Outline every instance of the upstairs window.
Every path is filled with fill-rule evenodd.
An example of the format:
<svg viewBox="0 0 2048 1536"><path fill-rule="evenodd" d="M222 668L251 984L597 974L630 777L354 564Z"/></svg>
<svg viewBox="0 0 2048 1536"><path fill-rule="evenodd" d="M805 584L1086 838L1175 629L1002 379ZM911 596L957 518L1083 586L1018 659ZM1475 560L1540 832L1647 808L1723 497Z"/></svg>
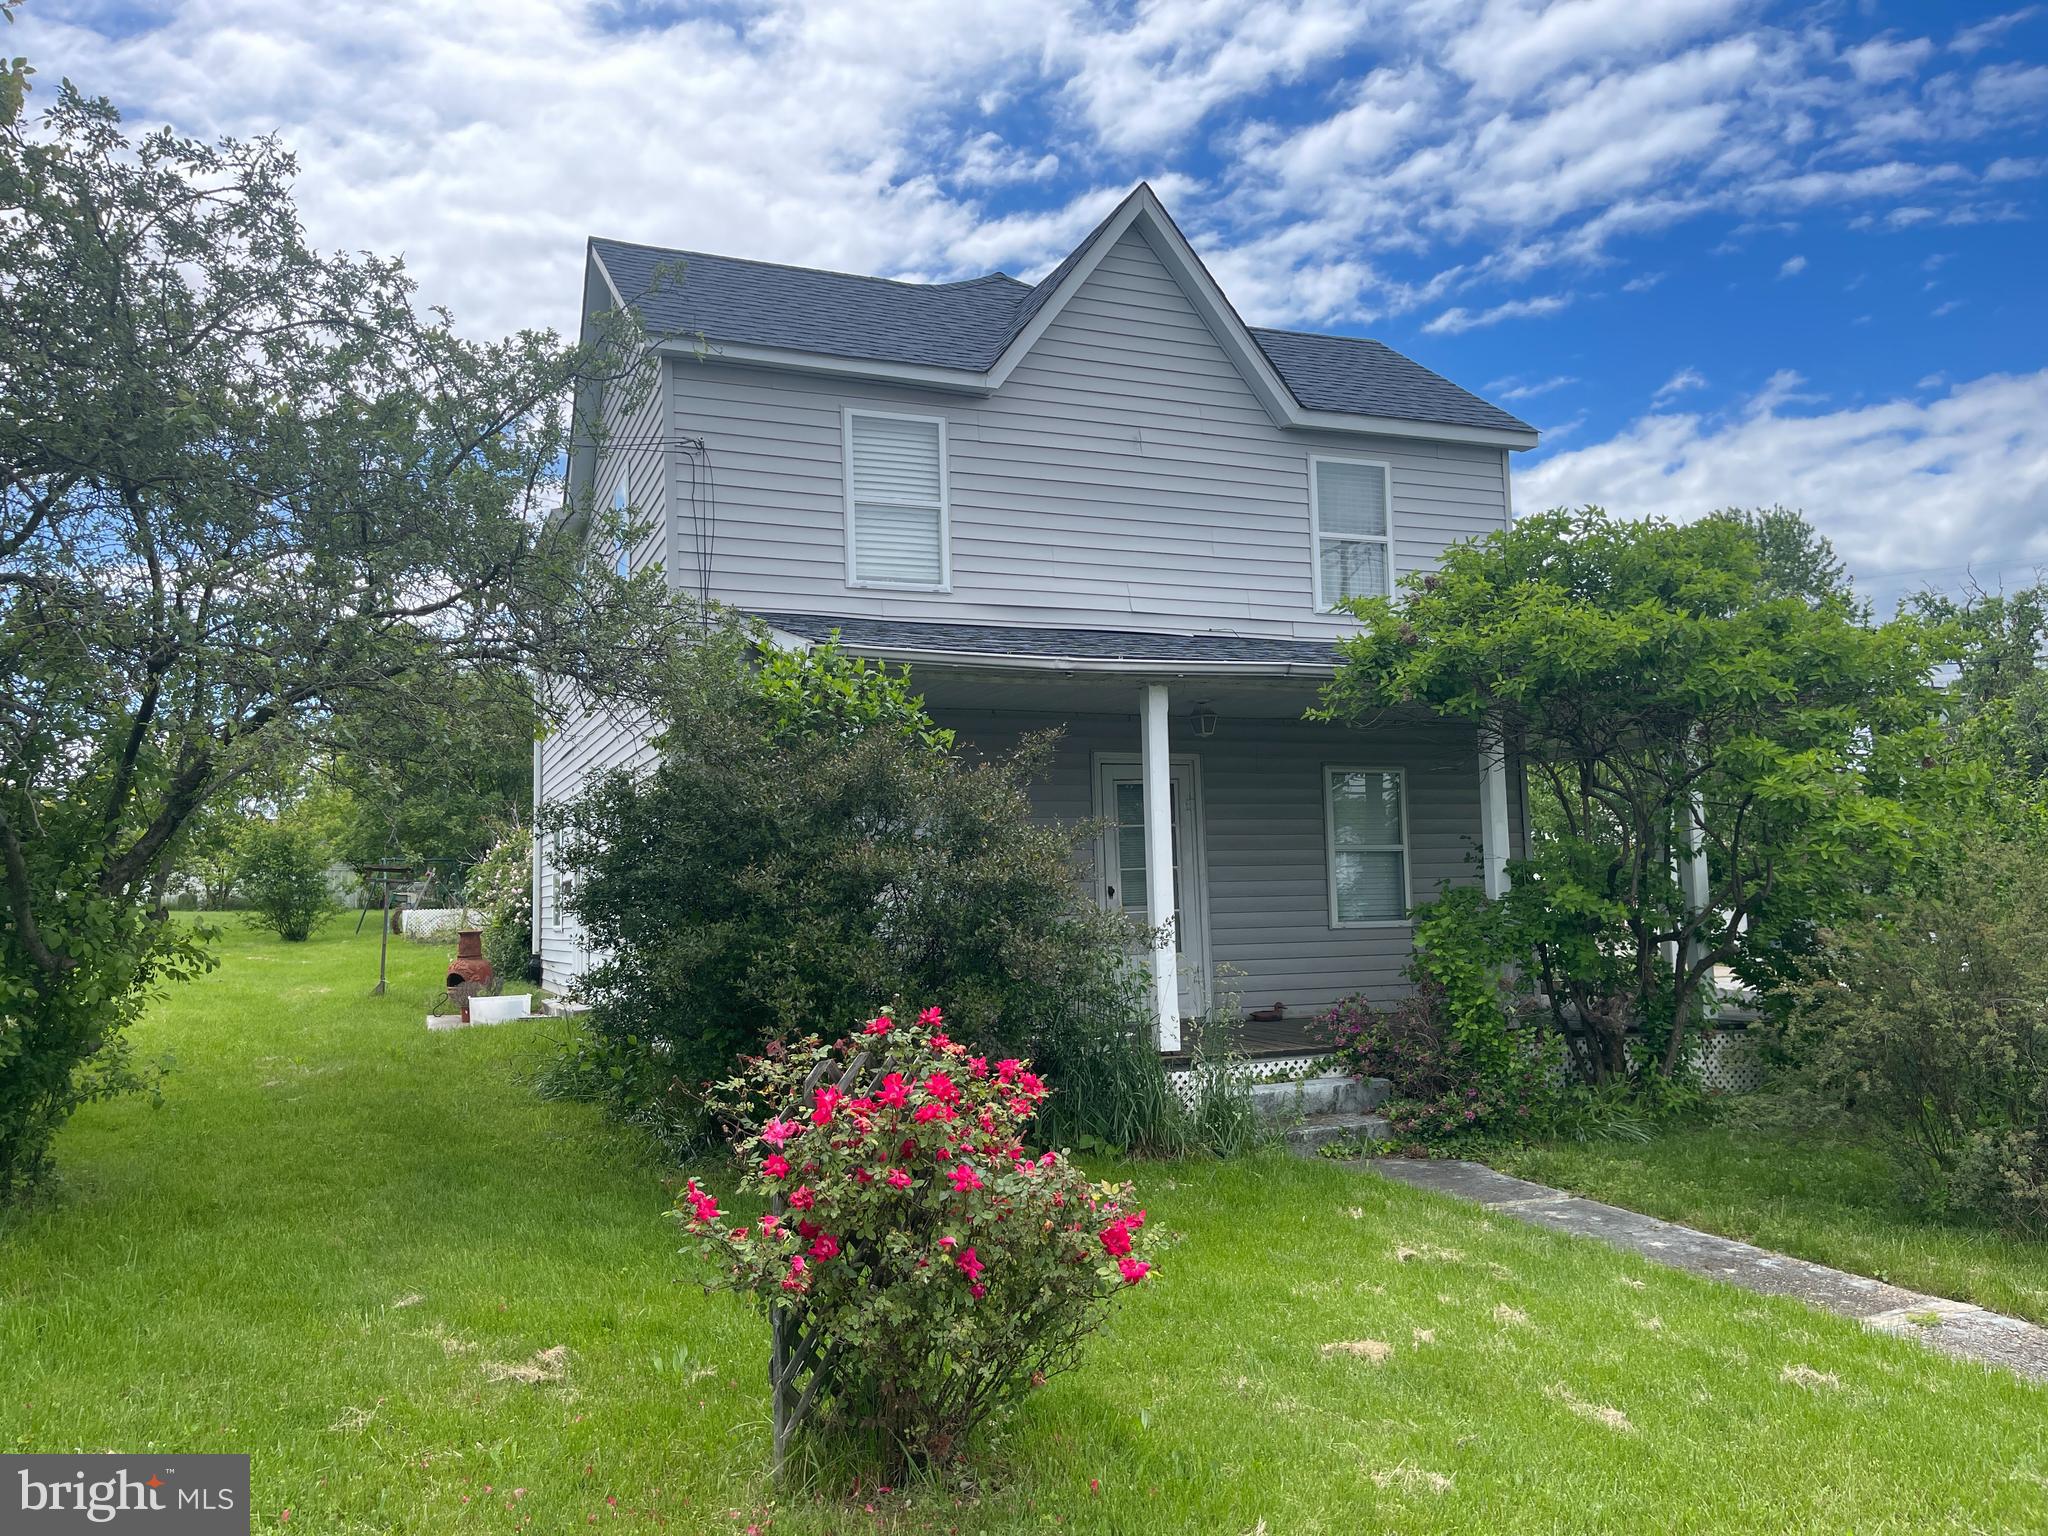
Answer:
<svg viewBox="0 0 2048 1536"><path fill-rule="evenodd" d="M1332 767L1325 769L1327 851L1329 864L1331 927L1343 927L1401 922L1410 910L1404 775L1400 770Z"/></svg>
<svg viewBox="0 0 2048 1536"><path fill-rule="evenodd" d="M1331 458L1310 458L1310 481L1314 551L1315 606L1320 611L1332 611L1343 599L1392 595L1390 471L1386 464Z"/></svg>
<svg viewBox="0 0 2048 1536"><path fill-rule="evenodd" d="M944 592L950 585L944 419L850 410L845 413L847 584Z"/></svg>

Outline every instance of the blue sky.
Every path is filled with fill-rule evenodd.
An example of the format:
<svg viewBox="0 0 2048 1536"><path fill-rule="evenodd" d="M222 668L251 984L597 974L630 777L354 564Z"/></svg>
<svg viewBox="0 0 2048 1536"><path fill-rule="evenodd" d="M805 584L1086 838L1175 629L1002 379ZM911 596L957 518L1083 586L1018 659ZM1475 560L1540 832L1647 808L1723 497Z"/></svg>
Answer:
<svg viewBox="0 0 2048 1536"><path fill-rule="evenodd" d="M8 49L116 99L133 118L201 134L278 132L299 153L305 219L322 244L405 252L428 297L478 331L572 322L582 238L589 233L913 278L1044 271L1139 178L1150 178L1251 321L1378 336L1543 427L1545 447L1517 460L1517 507L1595 500L1621 511L1686 516L1731 502L1797 504L1835 538L1867 589L1884 602L1916 586L2025 581L2048 560L2048 285L2040 280L2048 138L2048 4L1765 3L1761 0L1162 0L1094 7L1063 0L725 0L714 4L379 0L332 6L255 0L29 1Z"/></svg>

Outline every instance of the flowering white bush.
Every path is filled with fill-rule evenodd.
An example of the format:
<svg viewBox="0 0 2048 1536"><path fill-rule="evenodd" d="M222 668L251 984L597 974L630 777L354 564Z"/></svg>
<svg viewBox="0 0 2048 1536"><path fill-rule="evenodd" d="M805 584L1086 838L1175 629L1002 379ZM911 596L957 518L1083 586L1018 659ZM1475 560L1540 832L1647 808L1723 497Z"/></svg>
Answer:
<svg viewBox="0 0 2048 1536"><path fill-rule="evenodd" d="M1151 1273L1150 1235L1128 1185L1093 1183L1058 1151L1028 1155L1021 1137L1049 1090L1023 1060L986 1061L946 1037L938 1008L909 1023L883 1012L853 1038L771 1050L720 1089L747 1194L764 1197L770 1209L753 1223L738 1223L692 1178L679 1212L719 1285L751 1297L764 1308L795 1307L840 1353L813 1416L819 1427L873 1436L892 1463L946 1461L993 1410L1073 1363L1116 1296ZM844 1092L837 1084L863 1050L875 1065ZM802 1091L819 1062L828 1064L820 1086Z"/></svg>

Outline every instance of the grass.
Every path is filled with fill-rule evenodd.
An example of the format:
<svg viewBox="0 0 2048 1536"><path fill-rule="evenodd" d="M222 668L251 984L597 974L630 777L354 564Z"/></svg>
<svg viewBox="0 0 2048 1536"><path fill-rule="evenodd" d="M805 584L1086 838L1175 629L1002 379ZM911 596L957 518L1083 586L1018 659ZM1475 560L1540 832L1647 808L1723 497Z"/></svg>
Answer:
<svg viewBox="0 0 2048 1536"><path fill-rule="evenodd" d="M766 1450L763 1324L688 1282L658 1173L586 1107L539 1101L528 1086L546 1023L428 1035L421 1023L440 953L395 945L393 995L370 1000L376 944L339 924L302 947L230 935L221 971L162 1000L138 1034L141 1048L178 1059L160 1110L138 1100L91 1107L62 1137L59 1196L0 1229L0 1448L251 1452L258 1528L431 1533L667 1526L686 1531L1190 1532L1966 1531L2039 1528L2048 1509L2048 1392L1784 1302L1755 1298L1333 1166L1269 1157L1136 1167L1154 1219L1175 1236L1157 1278L1131 1294L1083 1367L1037 1394L994 1441L971 1486L777 1496L760 1473Z"/></svg>
<svg viewBox="0 0 2048 1536"><path fill-rule="evenodd" d="M1901 1198L1897 1171L1879 1149L1839 1137L1718 1122L1677 1125L1644 1143L1547 1144L1504 1152L1489 1159L1503 1170L1603 1200L1904 1286L2048 1323L2048 1243L2008 1237L1985 1225L1926 1212Z"/></svg>

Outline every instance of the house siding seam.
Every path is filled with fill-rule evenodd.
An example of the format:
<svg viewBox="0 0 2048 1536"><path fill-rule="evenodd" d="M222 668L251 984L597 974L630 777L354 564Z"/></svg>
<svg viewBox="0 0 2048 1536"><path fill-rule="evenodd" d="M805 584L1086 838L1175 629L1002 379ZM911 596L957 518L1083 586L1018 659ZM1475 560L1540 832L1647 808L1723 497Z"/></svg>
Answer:
<svg viewBox="0 0 2048 1536"><path fill-rule="evenodd" d="M1395 576L1434 566L1448 544L1495 530L1507 522L1507 451L1496 447L1291 430L1276 426L1145 240L1133 232L1120 240L999 391L986 399L680 359L672 365L670 432L704 437L717 463L718 535L710 591L735 607L912 619L1226 632L1319 639L1347 632L1350 621L1314 612L1308 480L1311 453L1380 459L1392 466ZM950 593L861 590L846 587L842 411L849 406L941 415L947 420L952 576ZM678 581L695 585L694 550L678 544Z"/></svg>
<svg viewBox="0 0 2048 1536"><path fill-rule="evenodd" d="M652 524L634 551L635 572L658 560L674 582L673 498L669 493L668 455L652 445L667 412L667 361L656 359L649 364L659 370L654 387L623 420L606 419L609 436L632 446L598 468L597 501L607 503L617 462L625 465L631 502ZM615 768L640 769L654 761L650 723L643 717L601 707L572 710L540 744L541 793L547 806L573 799L595 778ZM554 921L556 863L551 839L542 837L539 863L542 904L538 933L544 985L559 992L571 991L591 959L581 928L564 913L562 923Z"/></svg>

